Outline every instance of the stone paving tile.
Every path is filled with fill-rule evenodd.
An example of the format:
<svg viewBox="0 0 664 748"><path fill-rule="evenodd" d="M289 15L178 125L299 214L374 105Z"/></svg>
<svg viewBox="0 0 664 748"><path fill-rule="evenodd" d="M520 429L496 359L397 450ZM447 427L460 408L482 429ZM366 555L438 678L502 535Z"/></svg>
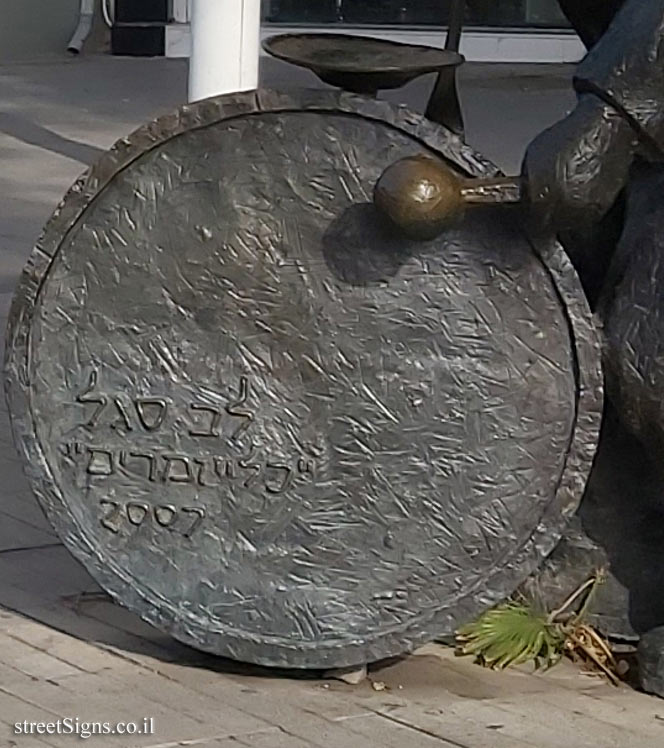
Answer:
<svg viewBox="0 0 664 748"><path fill-rule="evenodd" d="M375 692L368 683L356 688L333 682L266 678L260 669L231 666L196 652L183 656L188 651L143 625L129 626L129 613L107 618L139 636L67 608L56 595L87 586L85 573L74 582L57 581L58 574L70 574L76 566L65 563L45 584L57 586L48 606L44 605L41 582L34 582L40 570L54 565L26 558L27 573L18 576L1 573L0 601L9 600L13 607L33 617L38 614L49 626L9 613L0 618L2 635L32 648L33 652L17 651L15 644L9 662L2 654L11 650L0 637L0 662L26 676L56 683L66 691L80 691L80 698L60 694L58 703L80 711L77 702L94 704L81 694L95 691L89 678L100 677L113 694L115 719L133 704L131 693L149 694L157 714L170 705L196 721L198 710L235 713L253 729L257 719L280 730L261 737L259 745L271 745L269 735L275 737L275 746L382 745L431 745L436 738L441 745L494 748L594 746L598 748L619 744L629 736L629 746L644 748L655 745L664 734L664 703L621 689L615 691L565 668L555 677L535 677L521 673L497 675L450 657L438 646L389 666L372 668L371 677L384 683L390 690ZM603 718L591 708L609 696L623 713L623 721ZM107 649L108 631L120 635L119 648ZM639 720L625 723L624 717L638 707ZM36 703L53 712L54 700L45 699ZM8 595L8 577L22 597ZM0 670L0 684L15 682ZM34 556L52 555L54 551L33 551ZM57 549L56 560L65 558L63 549ZM163 745L162 734L158 741L140 745ZM200 739L213 736L210 732L200 734Z"/></svg>
<svg viewBox="0 0 664 748"><path fill-rule="evenodd" d="M0 511L0 554L10 551L18 551L25 548L59 545L59 541L54 533L41 530L8 514Z"/></svg>
<svg viewBox="0 0 664 748"><path fill-rule="evenodd" d="M442 738L456 745L467 746L491 746L491 748L532 748L541 745L540 736L534 733L534 743L526 738L516 737L514 728L501 712L497 713L485 704L473 710L467 709L460 712L451 706L436 708L425 708L417 704L406 704L402 706L389 704L379 709L379 714L393 723L412 726L431 735ZM516 732L521 732L519 725Z"/></svg>
<svg viewBox="0 0 664 748"><path fill-rule="evenodd" d="M71 600L47 599L5 581L0 587L0 606L14 613L19 612L27 618L58 632L68 635L79 641L88 642L115 657L118 662L127 663L131 666L154 670L158 663L174 660L195 668L201 661L202 654L174 642L170 638L153 631L149 639L132 635L108 623L89 618L71 605Z"/></svg>
<svg viewBox="0 0 664 748"><path fill-rule="evenodd" d="M153 718L155 731L132 741L132 745L147 746L162 742L211 739L252 733L258 731L276 731L275 727L266 722L228 708L221 704L213 704L197 699L191 699L188 694L180 695L178 699L165 699L163 692L172 686L166 681L160 682L155 678L145 685L147 690L140 690L132 679L118 680L106 674L77 673L38 679L24 676L24 668L11 669L0 666L1 688L24 701L46 708L62 717L78 717L82 720L98 722L134 722L143 726L145 719ZM114 738L106 737L100 743L124 748L128 739L122 735ZM17 720L24 718L19 711Z"/></svg>
<svg viewBox="0 0 664 748"><path fill-rule="evenodd" d="M36 499L29 489L26 484L25 490L14 493L8 493L2 496L1 513L8 515L55 537L55 533L41 509ZM0 481L4 474L3 467L0 467ZM16 462L14 463L20 470L20 463ZM0 465L4 465L4 460L0 460Z"/></svg>
<svg viewBox="0 0 664 748"><path fill-rule="evenodd" d="M13 496L17 494L25 493L30 490L28 481L25 476L22 462L15 460L5 459L4 454L0 459L0 485L3 495ZM5 445L7 452L13 451L13 446L7 441L11 439L10 434L5 431L3 444Z"/></svg>
<svg viewBox="0 0 664 748"><path fill-rule="evenodd" d="M283 731L279 731L274 733L255 734L251 736L243 736L236 738L233 745L225 744L216 742L211 744L219 748L238 748L238 744L241 746L247 746L250 748L311 748L312 744L296 737Z"/></svg>
<svg viewBox="0 0 664 748"><path fill-rule="evenodd" d="M8 748L43 748L49 745L35 736L23 735L15 735L8 724L0 720L0 738L4 739L2 745Z"/></svg>
<svg viewBox="0 0 664 748"><path fill-rule="evenodd" d="M0 627L5 643L9 638L18 645L25 646L50 656L69 665L75 669L75 674L103 674L108 677L111 671L123 672L134 669L128 661L100 647L6 610L4 618L0 616ZM44 674L38 674L41 678Z"/></svg>
<svg viewBox="0 0 664 748"><path fill-rule="evenodd" d="M176 733L194 738L193 725L204 724L204 729L194 739L215 745L223 734L214 730L220 724L241 745L300 747L304 745L463 746L470 748L518 748L522 746L592 748L627 745L642 748L659 745L664 738L663 703L622 689L613 689L563 666L565 677L534 676L520 672L499 675L486 672L466 661L451 660L448 650L433 646L388 668L375 668L372 678L382 677L389 691L375 692L368 683L353 688L336 682L270 678L250 674L261 669L247 668L248 675L238 674L242 666L234 665L230 674L211 657L207 669L145 657L134 663L87 642L76 652L74 636L52 633L48 627L8 612L0 617L0 631L18 641L9 660L0 654L0 690L60 715L78 702L103 711L104 704L112 704L114 720L138 704L133 694L141 694L150 715L159 715L165 730L156 741L143 741L135 745L166 745L174 736L169 710L183 716ZM599 718L588 705L610 694L627 715L637 704L641 707L638 721L619 726ZM10 650L0 637L0 653ZM256 725L268 725L256 732Z"/></svg>

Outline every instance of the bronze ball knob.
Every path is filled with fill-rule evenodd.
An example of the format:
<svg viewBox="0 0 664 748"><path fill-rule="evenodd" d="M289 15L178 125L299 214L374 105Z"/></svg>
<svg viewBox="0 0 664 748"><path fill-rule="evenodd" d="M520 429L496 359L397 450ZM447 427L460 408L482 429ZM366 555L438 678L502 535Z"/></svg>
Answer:
<svg viewBox="0 0 664 748"><path fill-rule="evenodd" d="M424 154L404 158L387 167L378 180L374 188L374 203L378 211L400 230L407 237L418 240L433 239L460 217L468 204L485 204L512 203L520 201L522 193L520 178L468 179L458 175L440 159Z"/></svg>
<svg viewBox="0 0 664 748"><path fill-rule="evenodd" d="M433 158L425 155L418 155L404 158L387 167L376 184L374 190L374 203L377 209L399 228L405 235L415 239L431 239L438 235L452 219L457 217L463 211L463 198L461 193L459 180L452 171Z"/></svg>

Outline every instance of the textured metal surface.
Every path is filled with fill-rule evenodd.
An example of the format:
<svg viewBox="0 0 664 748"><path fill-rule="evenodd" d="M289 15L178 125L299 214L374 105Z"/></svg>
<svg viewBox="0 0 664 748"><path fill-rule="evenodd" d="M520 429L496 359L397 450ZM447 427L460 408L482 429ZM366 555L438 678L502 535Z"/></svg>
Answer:
<svg viewBox="0 0 664 748"><path fill-rule="evenodd" d="M553 553L546 581L569 588L579 571L580 548L588 550L587 563L603 558L610 563L613 578L601 598L596 599L595 613L606 631L632 637L664 622L664 607L660 602L664 576L662 560L664 492L664 354L664 271L662 267L664 220L662 193L664 186L664 2L660 0L559 0L591 51L576 70L574 81L579 103L570 115L537 138L529 148L524 170L540 224L545 219L558 229L566 225L572 229L563 239L596 309L604 334L603 359L609 400L621 424L608 422L588 491L581 507L582 531L577 538L571 536Z"/></svg>
<svg viewBox="0 0 664 748"><path fill-rule="evenodd" d="M370 661L400 653L445 632L511 592L553 547L582 493L595 448L601 399L597 341L578 281L561 249L551 240L528 243L514 214L484 209L433 243L405 244L384 230L369 202L374 181L391 161L413 153L438 153L466 176L497 176L497 171L448 132L405 110L343 94L303 94L295 99L263 91L200 102L147 126L116 146L75 185L48 226L24 273L10 313L5 379L13 425L36 494L63 541L112 596L173 636L201 649L256 663L314 668Z"/></svg>
<svg viewBox="0 0 664 748"><path fill-rule="evenodd" d="M638 148L638 136L629 123L614 107L592 94L582 94L575 109L563 120L541 134L528 146L523 170L526 182L526 191L538 224L554 227L559 231L597 225L609 211L628 181L630 169ZM595 273L605 270L609 258L603 256L595 269Z"/></svg>
<svg viewBox="0 0 664 748"><path fill-rule="evenodd" d="M552 610L558 608L566 598L598 568L609 572L606 582L599 587L590 604L588 620L606 635L633 640L652 628L664 625L664 598L661 593L664 586L664 523L662 519L662 498L664 494L664 480L651 461L643 445L625 429L609 401L603 418L601 438L588 485L575 519L566 530L563 538L528 587L537 589L538 596Z"/></svg>
<svg viewBox="0 0 664 748"><path fill-rule="evenodd" d="M455 68L463 62L463 57L455 51L417 45L410 45L363 36L324 33L318 34L280 34L267 39L263 45L268 53L279 59L311 70L324 82L350 92L374 94L379 90L397 88L424 74L438 72L445 68ZM454 93L446 89L446 99Z"/></svg>
<svg viewBox="0 0 664 748"><path fill-rule="evenodd" d="M641 164L633 170L630 185L627 191L626 214L624 230L615 252L598 306L598 313L603 321L604 343L603 356L608 392L623 422L647 448L652 462L664 473L662 462L664 455L664 405L662 395L664 391L664 268L661 261L664 244L664 214L661 198L664 187L664 164Z"/></svg>
<svg viewBox="0 0 664 748"><path fill-rule="evenodd" d="M638 646L639 668L639 684L644 691L664 698L664 626L653 629L642 638Z"/></svg>
<svg viewBox="0 0 664 748"><path fill-rule="evenodd" d="M644 147L652 146L661 155L664 132L664 109L662 102L664 87L664 0L624 0L618 9L614 0L612 4L615 14L606 31L577 68L574 81L576 89L581 92L589 91L616 107L635 128L641 132Z"/></svg>

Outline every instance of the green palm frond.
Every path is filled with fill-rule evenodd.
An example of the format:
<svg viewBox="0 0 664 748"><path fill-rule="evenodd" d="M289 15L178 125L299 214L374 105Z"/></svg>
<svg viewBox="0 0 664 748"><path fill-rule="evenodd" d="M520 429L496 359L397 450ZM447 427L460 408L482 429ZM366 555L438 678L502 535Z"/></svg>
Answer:
<svg viewBox="0 0 664 748"><path fill-rule="evenodd" d="M593 672L600 672L614 685L619 685L621 672L610 645L596 630L584 622L594 594L606 576L605 570L599 569L564 600L562 605L549 613L533 599L511 600L486 612L473 622L462 627L457 633L457 654L474 656L477 664L499 670L532 661L538 669L543 663L546 668L553 666L565 655Z"/></svg>
<svg viewBox="0 0 664 748"><path fill-rule="evenodd" d="M547 668L552 666L562 657L566 637L560 626L525 602L508 602L486 612L475 621L461 628L457 633L458 652L462 655L473 655L481 664L494 669L500 669L532 661L538 668L542 663Z"/></svg>

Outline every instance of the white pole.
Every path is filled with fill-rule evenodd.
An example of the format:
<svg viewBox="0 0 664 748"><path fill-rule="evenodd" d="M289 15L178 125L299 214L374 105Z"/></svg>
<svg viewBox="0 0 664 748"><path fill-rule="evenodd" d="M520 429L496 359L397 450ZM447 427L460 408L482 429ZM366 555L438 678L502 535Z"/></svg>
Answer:
<svg viewBox="0 0 664 748"><path fill-rule="evenodd" d="M191 34L192 46L189 71L189 101L195 101L217 95L255 89L258 85L258 71L260 36L261 0L192 0Z"/></svg>

